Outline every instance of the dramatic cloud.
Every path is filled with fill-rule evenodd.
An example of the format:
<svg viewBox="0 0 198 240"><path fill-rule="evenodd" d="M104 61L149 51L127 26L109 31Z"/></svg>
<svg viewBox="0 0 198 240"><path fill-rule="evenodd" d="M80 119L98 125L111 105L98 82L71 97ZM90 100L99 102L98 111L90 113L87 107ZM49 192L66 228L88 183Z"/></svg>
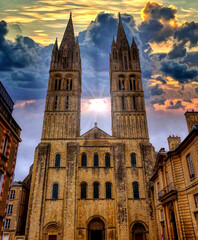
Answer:
<svg viewBox="0 0 198 240"><path fill-rule="evenodd" d="M155 96L158 95L162 95L164 92L161 88L160 89L158 84L154 86L151 90L151 95Z"/></svg>
<svg viewBox="0 0 198 240"><path fill-rule="evenodd" d="M48 74L50 63L52 45L45 47L43 47L36 43L30 38L21 36L17 37L15 43L5 39L6 34L8 33L6 21L1 21L0 24L0 76L1 80L5 86L11 94L14 100L22 99L43 98L45 96L48 79Z"/></svg>
<svg viewBox="0 0 198 240"><path fill-rule="evenodd" d="M166 108L169 109L181 109L179 108L184 109L186 108L183 106L181 101L178 101L174 104L171 100L170 104L171 105Z"/></svg>
<svg viewBox="0 0 198 240"><path fill-rule="evenodd" d="M182 83L189 82L189 81L194 79L195 80L198 74L198 71L193 69L187 69L189 68L185 65L187 64L180 64L177 62L172 61L168 61L166 62L162 62L162 66L161 69L163 73L167 75L172 77Z"/></svg>

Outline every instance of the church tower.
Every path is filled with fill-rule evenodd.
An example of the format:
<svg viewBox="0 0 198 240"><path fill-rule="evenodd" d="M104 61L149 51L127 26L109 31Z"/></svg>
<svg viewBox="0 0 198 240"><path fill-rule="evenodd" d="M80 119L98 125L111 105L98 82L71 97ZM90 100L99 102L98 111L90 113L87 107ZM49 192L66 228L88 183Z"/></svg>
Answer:
<svg viewBox="0 0 198 240"><path fill-rule="evenodd" d="M97 124L84 134L80 135L80 108L81 86L81 65L79 43L75 41L71 15L59 48L56 40L52 53L52 57L49 75L49 82L47 94L41 143L36 147L33 169L26 227L26 240L124 240L141 239L156 240L155 216L153 215L151 198L149 194L150 186L149 180L152 174L152 168L154 160L154 147L149 143L145 109L138 49L134 40L130 48L119 16L117 40L113 40L110 58L110 80L112 104L112 119L113 137L99 128Z"/></svg>
<svg viewBox="0 0 198 240"><path fill-rule="evenodd" d="M60 47L58 49L58 43L56 39L52 52L51 64L49 74L49 79L45 110L42 137L43 140L52 139L71 139L75 138L80 135L80 109L81 87L81 63L80 50L78 40L76 42L75 40L72 19L71 13L70 18L61 43ZM72 122L74 124L69 124Z"/></svg>
<svg viewBox="0 0 198 240"><path fill-rule="evenodd" d="M148 133L146 115L143 90L142 84L140 62L138 49L134 39L130 48L122 23L120 13L119 16L119 20L116 43L114 39L113 39L110 56L110 84L111 98L112 120L112 135L119 138L142 139L148 139Z"/></svg>

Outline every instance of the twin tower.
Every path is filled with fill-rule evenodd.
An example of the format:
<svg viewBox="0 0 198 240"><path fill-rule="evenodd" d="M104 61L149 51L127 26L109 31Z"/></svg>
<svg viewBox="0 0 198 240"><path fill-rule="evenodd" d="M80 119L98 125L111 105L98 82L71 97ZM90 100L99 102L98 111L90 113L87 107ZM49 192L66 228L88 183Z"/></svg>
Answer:
<svg viewBox="0 0 198 240"><path fill-rule="evenodd" d="M120 14L116 42L113 38L110 56L110 81L112 124L112 136L101 130L97 125L84 134L80 135L81 89L81 60L79 43L75 39L71 15L60 46L59 48L56 40L53 50L50 69L41 143L36 147L33 169L26 227L26 239L31 240L150 240L157 239L155 216L153 212L150 190L150 184L149 180L152 174L154 159L154 150L149 141L142 85L139 55L138 49L134 40L130 47L124 31Z"/></svg>
<svg viewBox="0 0 198 240"><path fill-rule="evenodd" d="M74 139L80 136L80 116L81 94L81 60L79 42L75 40L71 15L59 49L56 39L52 53L49 82L48 89L43 129L42 139ZM130 48L122 23L120 14L116 43L114 39L113 39L110 56L110 82L112 121L112 133L113 137L122 138L148 138L148 134L146 117L143 90L142 86L140 62L138 49L134 40Z"/></svg>

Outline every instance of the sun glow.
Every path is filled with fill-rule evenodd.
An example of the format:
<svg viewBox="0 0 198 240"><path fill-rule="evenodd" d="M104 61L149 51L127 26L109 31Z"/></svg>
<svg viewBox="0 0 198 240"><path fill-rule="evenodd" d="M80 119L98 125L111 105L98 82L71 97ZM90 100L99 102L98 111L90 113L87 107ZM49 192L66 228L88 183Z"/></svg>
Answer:
<svg viewBox="0 0 198 240"><path fill-rule="evenodd" d="M83 101L82 106L82 110L85 111L92 113L101 113L99 114L109 111L110 105L110 103L107 98L99 98L97 99L88 99Z"/></svg>

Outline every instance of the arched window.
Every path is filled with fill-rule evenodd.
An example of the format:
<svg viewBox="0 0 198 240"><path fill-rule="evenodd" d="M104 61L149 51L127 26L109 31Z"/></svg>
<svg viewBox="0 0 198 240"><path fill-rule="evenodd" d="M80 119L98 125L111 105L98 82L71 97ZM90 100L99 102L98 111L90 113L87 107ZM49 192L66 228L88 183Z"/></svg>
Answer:
<svg viewBox="0 0 198 240"><path fill-rule="evenodd" d="M99 165L99 161L98 154L94 154L94 167L98 167Z"/></svg>
<svg viewBox="0 0 198 240"><path fill-rule="evenodd" d="M94 199L98 199L99 197L99 184L100 183L96 182L94 184L94 190L93 195Z"/></svg>
<svg viewBox="0 0 198 240"><path fill-rule="evenodd" d="M133 90L132 85L132 80L131 78L129 82L130 86L130 90Z"/></svg>
<svg viewBox="0 0 198 240"><path fill-rule="evenodd" d="M87 184L85 183L81 183L81 199L86 199L87 195Z"/></svg>
<svg viewBox="0 0 198 240"><path fill-rule="evenodd" d="M58 85L58 90L62 89L61 88L61 80L59 78Z"/></svg>
<svg viewBox="0 0 198 240"><path fill-rule="evenodd" d="M111 199L111 184L112 183L108 182L106 184L106 197L107 199Z"/></svg>
<svg viewBox="0 0 198 240"><path fill-rule="evenodd" d="M133 80L133 89L136 90L136 82L137 81Z"/></svg>
<svg viewBox="0 0 198 240"><path fill-rule="evenodd" d="M119 90L121 90L121 80L119 78Z"/></svg>
<svg viewBox="0 0 198 240"><path fill-rule="evenodd" d="M133 153L131 155L131 165L132 167L136 167L136 155L137 154Z"/></svg>
<svg viewBox="0 0 198 240"><path fill-rule="evenodd" d="M56 182L53 186L52 199L54 200L58 199L58 185Z"/></svg>
<svg viewBox="0 0 198 240"><path fill-rule="evenodd" d="M106 167L110 167L110 154L108 153L106 153L105 158L105 165Z"/></svg>
<svg viewBox="0 0 198 240"><path fill-rule="evenodd" d="M86 154L82 154L81 159L81 165L82 167L86 167L87 165L87 155Z"/></svg>
<svg viewBox="0 0 198 240"><path fill-rule="evenodd" d="M58 82L57 78L56 80L55 78L55 90L57 90Z"/></svg>
<svg viewBox="0 0 198 240"><path fill-rule="evenodd" d="M124 80L122 80L122 84L121 89L124 90L125 90L125 84Z"/></svg>
<svg viewBox="0 0 198 240"><path fill-rule="evenodd" d="M55 161L55 167L60 167L60 154L56 154Z"/></svg>
<svg viewBox="0 0 198 240"><path fill-rule="evenodd" d="M139 199L139 186L137 181L136 181L134 182L133 183L133 193L134 199Z"/></svg>
<svg viewBox="0 0 198 240"><path fill-rule="evenodd" d="M66 86L66 90L69 90L69 79L67 79Z"/></svg>

